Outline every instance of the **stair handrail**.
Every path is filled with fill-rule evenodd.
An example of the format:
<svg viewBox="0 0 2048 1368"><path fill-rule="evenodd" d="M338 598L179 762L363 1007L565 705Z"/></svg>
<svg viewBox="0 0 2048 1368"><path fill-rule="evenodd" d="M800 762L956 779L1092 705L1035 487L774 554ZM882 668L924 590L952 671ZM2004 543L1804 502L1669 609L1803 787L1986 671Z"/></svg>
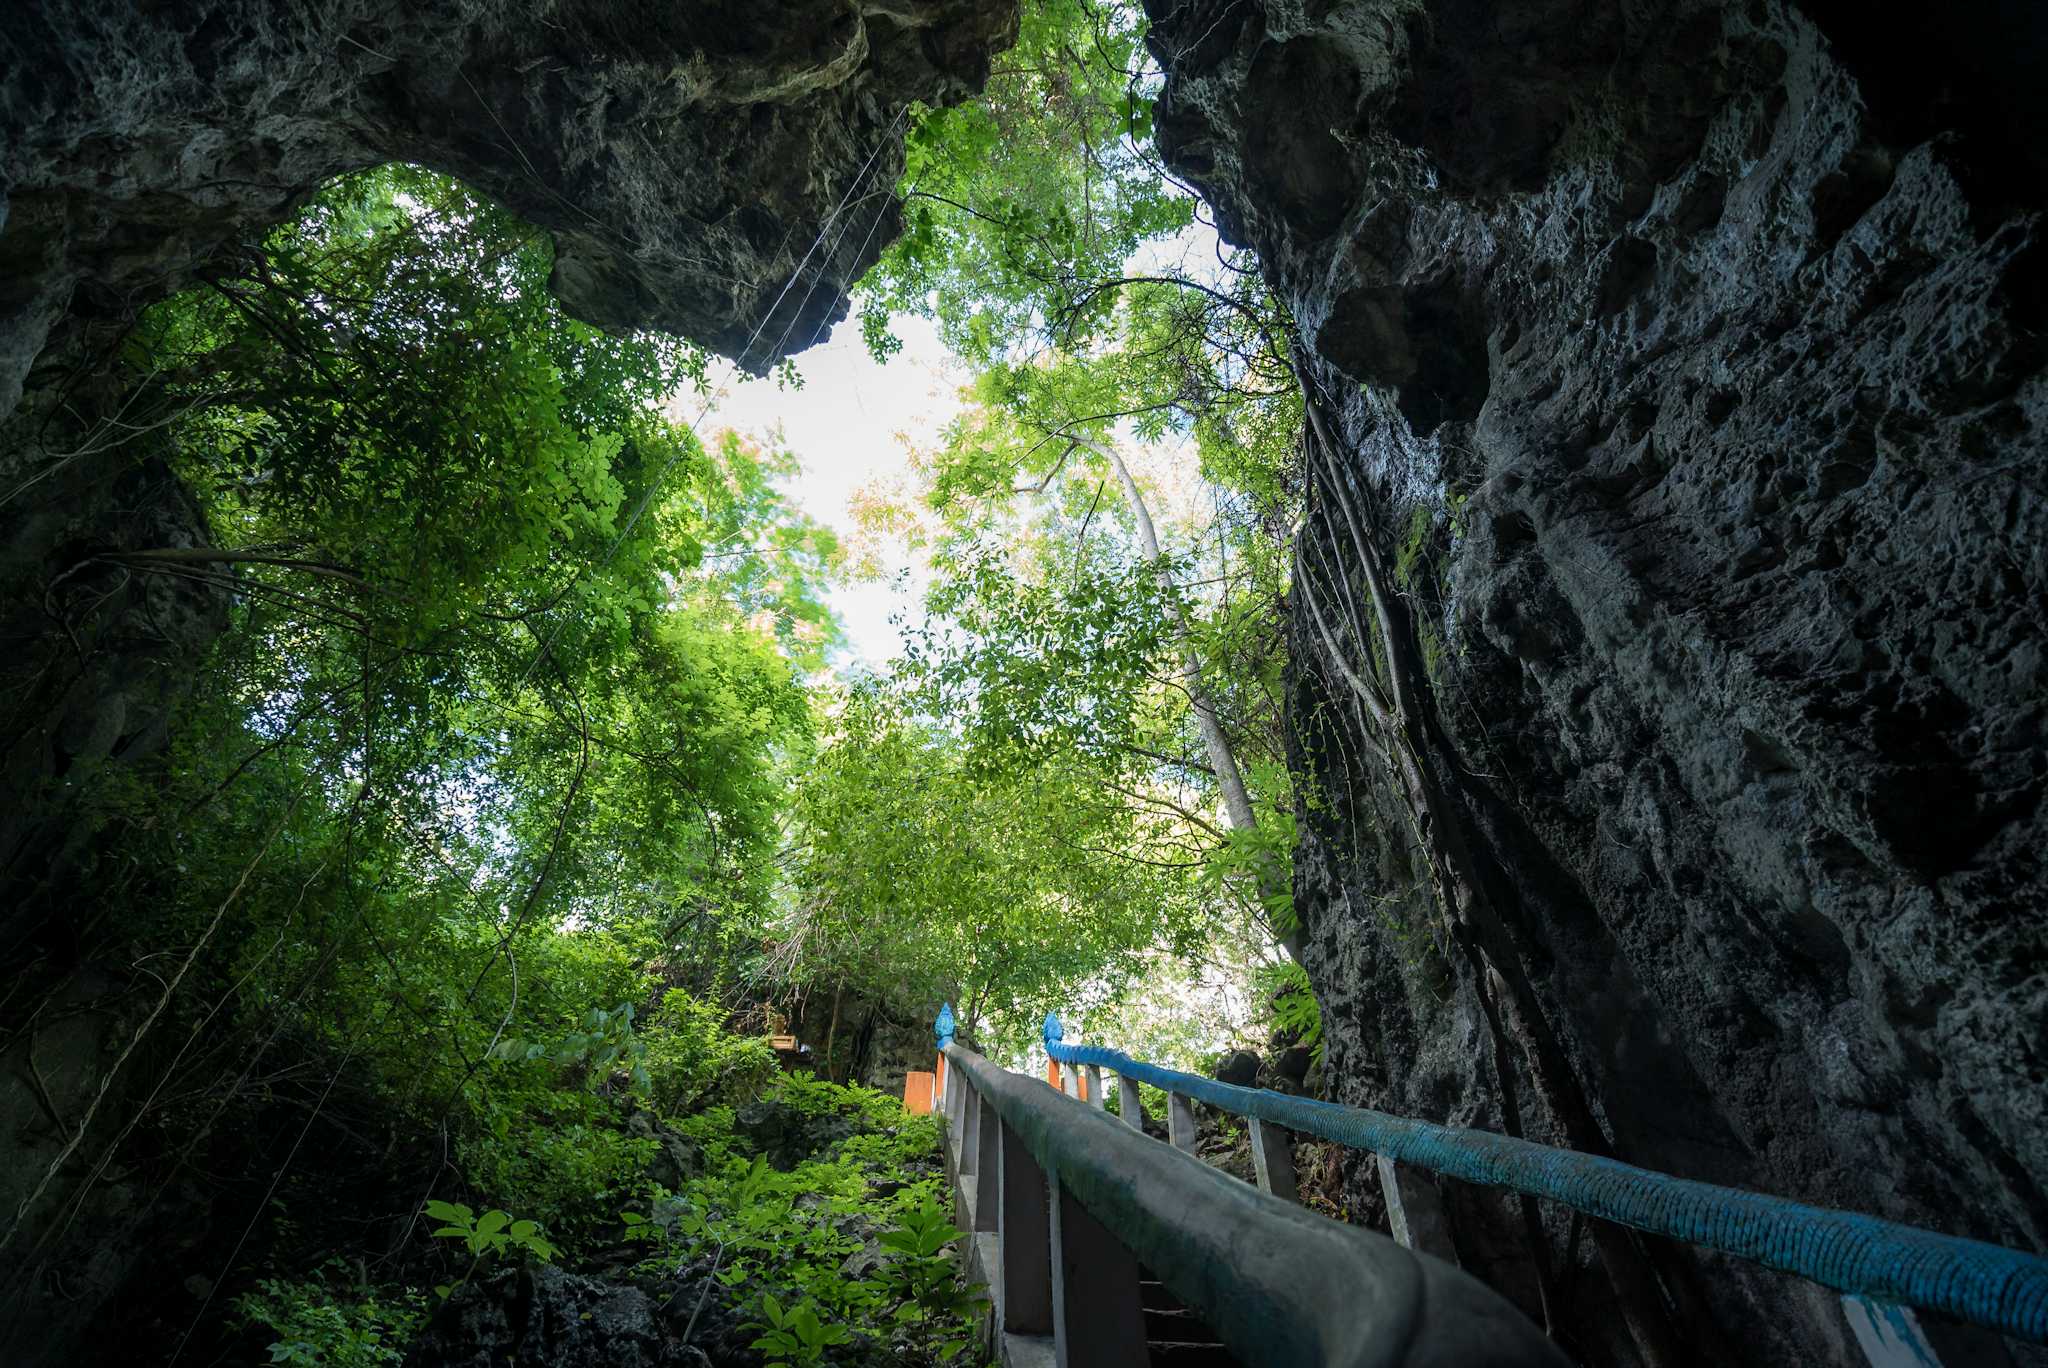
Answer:
<svg viewBox="0 0 2048 1368"><path fill-rule="evenodd" d="M1080 1224L1068 1198L1207 1323L1247 1368L1377 1368L1453 1364L1466 1368L1568 1368L1568 1360L1512 1303L1452 1265L1273 1197L1181 1152L1161 1146L1095 1108L1074 1103L1035 1080L999 1067L957 1042L942 1027L938 1045L946 1066L942 1106L964 1190L973 1188L976 1229L995 1231L1006 1262L1019 1259L1018 1242L989 1219L992 1211L1019 1212L1005 1186L1029 1184L1021 1212L1045 1240L1046 1201L1051 1202L1051 1246L1035 1246L1036 1272L1006 1264L998 1281L998 1327L1015 1314L1016 1285L1051 1276L1052 1331L1062 1337L1059 1363L1142 1363L1143 1343L1119 1345L1113 1324L1073 1325L1075 1304L1101 1311L1116 1271L1100 1267L1101 1236L1061 1249L1061 1227ZM1121 1312L1138 1316L1136 1272L1126 1264ZM1059 1292L1061 1278L1074 1286L1072 1305Z"/></svg>
<svg viewBox="0 0 2048 1368"><path fill-rule="evenodd" d="M1048 1013L1043 1032L1046 1053L1058 1063L1103 1069L1250 1118L1472 1183L1553 1200L1594 1217L1742 1258L1876 1303L1926 1308L2022 1340L2048 1344L2048 1257L1856 1213L1670 1175L1607 1158L1474 1129L1447 1126L1215 1080L1153 1065L1106 1047L1067 1043L1057 1015Z"/></svg>

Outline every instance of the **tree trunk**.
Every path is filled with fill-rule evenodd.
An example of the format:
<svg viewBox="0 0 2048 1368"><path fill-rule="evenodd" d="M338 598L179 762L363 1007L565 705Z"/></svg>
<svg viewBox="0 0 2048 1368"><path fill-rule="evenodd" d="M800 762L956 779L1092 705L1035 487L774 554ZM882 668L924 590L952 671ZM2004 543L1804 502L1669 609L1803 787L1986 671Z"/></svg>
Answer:
<svg viewBox="0 0 2048 1368"><path fill-rule="evenodd" d="M841 1015L843 984L835 986L831 1015L823 1051L823 1058L826 1079L835 1082L839 1081L833 1054L836 1035Z"/></svg>
<svg viewBox="0 0 2048 1368"><path fill-rule="evenodd" d="M1184 612L1175 626L1182 656L1181 677L1216 778L1230 829L1256 831L1259 825L1238 761L1201 682L1201 664L1191 645L1191 634ZM1141 492L1120 453L1114 447L1082 443L1111 464L1134 514L1142 553L1147 562L1156 566L1163 558L1153 521ZM1277 868L1262 868L1257 879L1262 905L1287 894L1287 881ZM1299 932L1289 931L1280 936L1281 946L1291 958L1299 960Z"/></svg>

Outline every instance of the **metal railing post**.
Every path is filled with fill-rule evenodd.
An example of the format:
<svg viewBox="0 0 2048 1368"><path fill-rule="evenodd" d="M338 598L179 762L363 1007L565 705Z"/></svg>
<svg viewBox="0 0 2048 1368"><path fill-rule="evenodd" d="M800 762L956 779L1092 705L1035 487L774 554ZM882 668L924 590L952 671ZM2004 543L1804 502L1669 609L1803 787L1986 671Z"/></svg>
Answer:
<svg viewBox="0 0 2048 1368"><path fill-rule="evenodd" d="M1196 1122L1190 1101L1184 1094L1168 1092L1168 1130L1170 1143L1176 1148L1190 1154L1196 1153Z"/></svg>
<svg viewBox="0 0 2048 1368"><path fill-rule="evenodd" d="M1058 1368L1128 1368L1149 1362L1141 1295L1139 1262L1135 1256L1062 1185L1056 1172L1050 1175L1054 1353Z"/></svg>
<svg viewBox="0 0 2048 1368"><path fill-rule="evenodd" d="M977 1109L980 1114L977 1126L976 1169L977 1196L972 1227L975 1232L996 1231L1000 1199L999 1140L1002 1123L989 1100L976 1094Z"/></svg>
<svg viewBox="0 0 2048 1368"><path fill-rule="evenodd" d="M1117 1076L1119 1091L1119 1112L1123 1119L1142 1134L1144 1117L1142 1099L1137 1081L1119 1072Z"/></svg>
<svg viewBox="0 0 2048 1368"><path fill-rule="evenodd" d="M1290 1133L1280 1127L1266 1123L1257 1118L1249 1118L1249 1142L1253 1160L1257 1184L1261 1190L1291 1202L1299 1202L1296 1175L1292 1157Z"/></svg>
<svg viewBox="0 0 2048 1368"><path fill-rule="evenodd" d="M1434 1184L1422 1174L1404 1165L1397 1165L1384 1154L1377 1154L1375 1160L1388 1210L1390 1234L1403 1247L1456 1263L1456 1258L1440 1196Z"/></svg>
<svg viewBox="0 0 2048 1368"><path fill-rule="evenodd" d="M1000 1123L998 1161L1000 1195L998 1233L1001 1256L1000 1316L1002 1329L1010 1334L1049 1335L1054 1327L1048 1185L1044 1173L1014 1129L1006 1123Z"/></svg>

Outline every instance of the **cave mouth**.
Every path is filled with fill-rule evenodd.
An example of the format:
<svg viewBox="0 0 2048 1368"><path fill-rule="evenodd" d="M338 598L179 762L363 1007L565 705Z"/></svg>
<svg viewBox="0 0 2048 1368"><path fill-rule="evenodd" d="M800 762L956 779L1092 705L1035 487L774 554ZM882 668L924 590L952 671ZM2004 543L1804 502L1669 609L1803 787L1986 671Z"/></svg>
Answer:
<svg viewBox="0 0 2048 1368"><path fill-rule="evenodd" d="M2044 790L2038 543L2042 261L2023 131L1968 122L1961 79L1914 81L1910 49L1942 16L1857 36L1836 4L1693 4L1673 27L1597 2L1191 0L1147 32L1132 4L1031 0L1022 26L961 0L568 6L559 25L492 4L307 29L225 1L137 10L165 80L115 60L66 67L122 75L109 136L5 138L50 110L0 67L0 378L27 395L0 448L0 762L19 797L0 827L0 1215L28 1253L0 1285L0 1358L34 1365L322 1354L471 1362L558 1332L596 1363L699 1337L672 1358L749 1365L770 1326L856 1361L939 1367L963 1285L933 1277L934 1314L902 1317L901 1252L942 1230L947 1173L932 1123L904 1115L941 1000L988 1057L1039 1066L1049 1005L1088 1039L1231 1083L1596 1152L1667 1172L2020 1244L2048 1226L2033 1058ZM1467 1262L1590 1366L1637 1368L1618 1299L1683 1321L1716 1360L1814 1361L1848 1342L1837 1301L1733 1261L1703 1265L1428 1179ZM1387 1217L1409 1177L1319 1148L1301 1174L1305 1204L1332 1216ZM1252 1183L1276 1138L1171 1111L1164 1132ZM892 656L847 664L846 586L894 576ZM803 455L851 467L880 442L897 462L838 489L848 520L815 517ZM722 355L774 378L730 435ZM882 367L932 405L901 419Z"/></svg>

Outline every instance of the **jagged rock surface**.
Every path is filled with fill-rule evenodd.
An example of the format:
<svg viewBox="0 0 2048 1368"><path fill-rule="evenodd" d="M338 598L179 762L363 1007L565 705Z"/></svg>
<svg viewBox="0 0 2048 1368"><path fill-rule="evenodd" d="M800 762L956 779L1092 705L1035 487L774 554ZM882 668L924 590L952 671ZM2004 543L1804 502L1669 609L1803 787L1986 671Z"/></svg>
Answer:
<svg viewBox="0 0 2048 1368"><path fill-rule="evenodd" d="M297 199L334 174L390 161L415 162L464 179L555 234L555 288L570 312L605 328L660 328L695 339L761 370L844 313L844 292L897 233L904 111L912 101L953 102L980 86L993 48L1015 24L1015 8L960 0L805 0L762 7L717 0L641 5L585 0L507 4L478 0L354 0L298 10L242 0L179 0L145 7L79 4L14 6L0 27L0 411L9 410L50 329L67 318L124 320L137 305L179 286L208 254L280 219Z"/></svg>
<svg viewBox="0 0 2048 1368"><path fill-rule="evenodd" d="M710 1276L707 1268L692 1269L669 1285L649 1279L645 1284L573 1273L548 1265L500 1272L458 1288L408 1351L407 1363L424 1368L678 1368L761 1362L759 1353L746 1348L753 1335L743 1328L744 1318L728 1308L724 1297L704 1297L706 1314L697 1307Z"/></svg>
<svg viewBox="0 0 2048 1368"><path fill-rule="evenodd" d="M1393 570L1392 609L1427 668L1424 747L1597 1117L1626 1159L2030 1248L2048 1243L2048 1044L2044 598L2048 577L2040 152L2023 144L2041 21L1982 7L1892 30L1836 5L1547 2L1506 8L1457 0L1193 0L1151 5L1168 82L1157 120L1167 159L1211 198L1227 236L1255 247L1302 329L1305 379L1331 423L1334 456L1313 456L1300 574L1332 620L1293 610L1295 759L1306 804L1297 891L1339 1099L1455 1123L1502 1126L1489 1031L1377 732L1346 678L1375 668L1361 544ZM1722 1261L1686 1282L1745 1362L1832 1362L1855 1354L1832 1294ZM1453 1193L1463 1259L1534 1305L1514 1215L1496 1196ZM1593 1274L1571 1279L1564 1335L1589 1363L1634 1360ZM1527 1077L1519 1089L1532 1136L1557 1134Z"/></svg>

